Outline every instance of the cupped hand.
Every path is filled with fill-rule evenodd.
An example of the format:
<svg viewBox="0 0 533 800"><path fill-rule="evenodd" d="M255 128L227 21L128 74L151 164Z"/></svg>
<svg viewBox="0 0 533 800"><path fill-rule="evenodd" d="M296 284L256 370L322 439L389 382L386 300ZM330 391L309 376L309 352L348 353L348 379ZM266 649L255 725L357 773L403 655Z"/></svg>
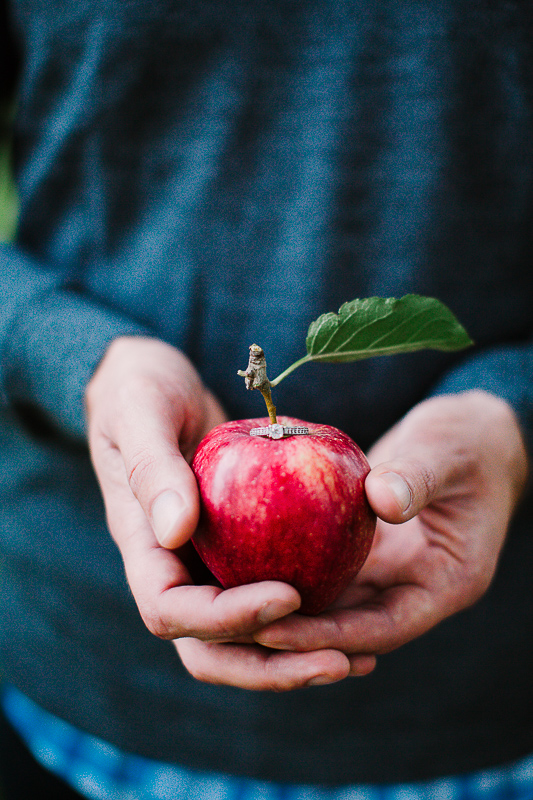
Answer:
<svg viewBox="0 0 533 800"><path fill-rule="evenodd" d="M367 496L378 517L375 541L362 571L331 608L314 619L294 614L259 631L254 637L261 644L284 651L337 650L347 655L356 671L362 654L384 654L418 637L449 616L473 604L482 596L493 578L509 524L527 477L527 456L515 414L505 402L485 392L467 392L463 394L435 397L418 405L377 443L368 456L373 467L366 481Z"/></svg>
<svg viewBox="0 0 533 800"><path fill-rule="evenodd" d="M351 668L345 654L324 649L317 652L287 653L267 649L255 644L251 635L261 627L298 609L301 601L297 591L285 583L270 581L224 591L215 585L195 585L187 565L187 544L197 525L200 510L197 484L189 464L197 444L212 427L225 420L221 407L202 382L189 360L173 347L156 339L126 336L113 341L85 391L91 457L105 503L108 527L122 555L129 584L147 629L161 638L174 640L184 665L199 679L260 689L284 690L345 677Z"/></svg>

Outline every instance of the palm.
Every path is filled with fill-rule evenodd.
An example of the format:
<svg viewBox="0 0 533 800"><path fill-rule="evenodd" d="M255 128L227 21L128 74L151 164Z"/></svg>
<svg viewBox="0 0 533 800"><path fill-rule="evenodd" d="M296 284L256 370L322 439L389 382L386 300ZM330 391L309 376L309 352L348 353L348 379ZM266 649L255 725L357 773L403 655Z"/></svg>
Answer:
<svg viewBox="0 0 533 800"><path fill-rule="evenodd" d="M362 647L379 653L390 650L419 635L449 615L472 602L476 598L467 596L465 576L470 568L471 559L467 537L459 534L458 520L441 510L428 507L418 516L400 525L378 521L374 544L366 564L352 583L338 599L329 613L333 618L360 629Z"/></svg>
<svg viewBox="0 0 533 800"><path fill-rule="evenodd" d="M507 429L494 425L494 413L502 411L498 402L475 395L456 398L439 398L420 406L381 440L369 455L373 470L366 483L369 500L379 517L374 543L364 567L331 608L315 619L293 617L277 623L255 637L263 644L305 650L315 648L334 647L347 654L387 652L422 634L448 616L470 605L482 595L492 579L517 496L517 489L525 475L525 459L511 419ZM385 478L392 473L403 476L411 491L411 501L405 511ZM502 437L490 436L496 428Z"/></svg>

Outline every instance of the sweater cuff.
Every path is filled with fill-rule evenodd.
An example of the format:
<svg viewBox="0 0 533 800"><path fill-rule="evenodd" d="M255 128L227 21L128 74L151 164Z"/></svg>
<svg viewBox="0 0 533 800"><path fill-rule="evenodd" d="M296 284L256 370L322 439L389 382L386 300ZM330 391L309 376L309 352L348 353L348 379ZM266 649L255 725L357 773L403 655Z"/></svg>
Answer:
<svg viewBox="0 0 533 800"><path fill-rule="evenodd" d="M86 424L84 395L87 384L110 343L118 337L136 335L149 336L154 334L125 317L94 300L67 289L54 288L32 298L31 303L19 310L9 330L2 364L3 393L8 402L39 407L51 422L69 436L80 440L86 437Z"/></svg>
<svg viewBox="0 0 533 800"><path fill-rule="evenodd" d="M491 349L466 358L450 372L433 388L432 395L450 394L471 390L483 390L499 397L508 402L515 412L521 427L530 462L533 465L533 347L525 344Z"/></svg>

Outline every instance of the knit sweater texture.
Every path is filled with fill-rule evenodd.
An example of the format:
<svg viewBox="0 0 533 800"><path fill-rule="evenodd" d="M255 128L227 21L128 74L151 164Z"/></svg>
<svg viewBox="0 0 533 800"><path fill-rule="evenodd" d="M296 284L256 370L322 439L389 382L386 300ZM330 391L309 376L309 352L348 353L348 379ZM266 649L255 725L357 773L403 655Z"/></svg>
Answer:
<svg viewBox="0 0 533 800"><path fill-rule="evenodd" d="M46 709L129 751L186 765L269 779L326 784L413 780L500 764L533 750L533 550L531 493L526 494L512 526L495 580L483 600L380 661L367 678L281 695L205 685L188 676L171 643L158 640L145 629L125 580L120 556L106 529L103 506L87 451L83 392L109 343L119 335L153 335L185 351L233 418L262 416L260 396L245 392L235 373L246 366L249 344L262 344L274 375L304 354L305 333L311 320L355 297L427 293L446 302L466 326L476 345L465 353L420 353L347 365L313 365L298 370L275 391L279 413L338 426L366 449L417 402L432 394L482 388L510 401L521 422L530 454L533 450L533 9L526 2L299 0L75 0L4 0L0 17L0 87L6 97L15 85L14 167L21 206L17 241L0 246L0 662L2 674Z"/></svg>

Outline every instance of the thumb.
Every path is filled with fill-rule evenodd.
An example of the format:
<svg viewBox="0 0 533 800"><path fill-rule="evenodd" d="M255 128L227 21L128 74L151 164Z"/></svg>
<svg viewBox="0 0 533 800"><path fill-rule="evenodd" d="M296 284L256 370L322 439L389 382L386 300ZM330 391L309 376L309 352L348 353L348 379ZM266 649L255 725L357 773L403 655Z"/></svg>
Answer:
<svg viewBox="0 0 533 800"><path fill-rule="evenodd" d="M180 451L177 426L164 415L153 414L150 410L143 409L144 413L131 419L129 414L121 415L120 430L113 440L98 430L91 435L91 455L106 506L108 521L114 520L112 531L116 537L118 530L124 530L124 536L128 536L124 515L124 502L128 497L135 498L142 509L159 544L167 548L174 549L184 544L195 531L199 516L199 497L196 479L190 467Z"/></svg>
<svg viewBox="0 0 533 800"><path fill-rule="evenodd" d="M142 507L156 537L160 545L173 549L182 545L191 537L197 526L199 514L199 501L197 483L193 473L176 444L168 437L152 435L149 439L150 447L142 449L132 447L130 442L121 448L130 489Z"/></svg>
<svg viewBox="0 0 533 800"><path fill-rule="evenodd" d="M414 459L401 458L379 464L371 470L366 479L365 488L370 505L379 518L390 523L402 523L415 516L435 498L441 484L437 470L430 467L427 463Z"/></svg>

